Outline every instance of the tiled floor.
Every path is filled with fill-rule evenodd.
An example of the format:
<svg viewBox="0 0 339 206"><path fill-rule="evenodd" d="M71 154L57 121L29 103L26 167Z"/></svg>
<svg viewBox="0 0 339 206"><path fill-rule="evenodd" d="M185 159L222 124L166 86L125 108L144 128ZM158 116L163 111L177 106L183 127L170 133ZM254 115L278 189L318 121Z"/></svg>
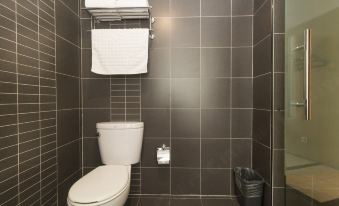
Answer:
<svg viewBox="0 0 339 206"><path fill-rule="evenodd" d="M173 197L175 198L163 197L130 197L126 203L125 206L239 206L236 200L231 199L219 198L179 198Z"/></svg>

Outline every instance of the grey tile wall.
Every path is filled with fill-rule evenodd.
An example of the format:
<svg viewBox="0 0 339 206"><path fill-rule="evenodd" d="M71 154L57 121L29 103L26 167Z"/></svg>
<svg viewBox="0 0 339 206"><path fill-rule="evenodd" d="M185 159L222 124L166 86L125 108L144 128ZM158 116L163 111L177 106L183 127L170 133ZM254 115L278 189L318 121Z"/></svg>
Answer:
<svg viewBox="0 0 339 206"><path fill-rule="evenodd" d="M233 195L232 176L232 168L236 166L252 167L251 153L252 149L252 113L253 109L252 90L253 85L252 74L253 26L253 2L237 0L184 0L151 0L152 13L156 20L154 26L156 37L150 44L148 73L143 75L121 76L104 76L90 73L91 57L90 28L120 28L147 27L148 23L143 21L127 21L104 24L94 24L89 15L85 12L81 14L82 47L81 51L82 59L81 71L83 112L83 169L84 173L101 164L96 138L95 123L101 121L145 121L145 126L143 147L141 163L133 166L132 175L131 194L204 195L218 195L229 196ZM170 166L160 166L156 165L155 148L164 143L172 147L172 161Z"/></svg>
<svg viewBox="0 0 339 206"><path fill-rule="evenodd" d="M273 87L273 52L272 47L273 43L273 23L272 19L273 11L272 12L273 1L254 0L254 18L253 25L254 29L253 38L254 43L253 52L253 122L253 155L252 153L253 168L265 179L264 202L265 206L272 205L272 176L273 132Z"/></svg>
<svg viewBox="0 0 339 206"><path fill-rule="evenodd" d="M272 155L272 202L274 206L281 206L285 205L285 193L284 156L285 153L284 148L285 148L284 143L284 91L285 83L284 79L285 71L284 62L285 30L284 26L285 18L285 0L274 0L273 21L273 89L273 117L272 146L273 150Z"/></svg>
<svg viewBox="0 0 339 206"><path fill-rule="evenodd" d="M81 47L80 42L80 19L79 6L80 2L77 0L55 0L56 26L56 69L57 91L57 144L58 174L58 205L67 205L66 200L70 186L81 176L82 172L81 168L82 160L81 117L82 112L81 107L81 89L82 87L80 79Z"/></svg>
<svg viewBox="0 0 339 206"><path fill-rule="evenodd" d="M57 201L57 190L56 117L56 86L55 55L55 18L54 1L44 0L37 0L33 1L0 1L1 19L0 27L1 51L0 63L1 81L0 107L1 112L0 141L0 156L1 196L0 205L55 205Z"/></svg>
<svg viewBox="0 0 339 206"><path fill-rule="evenodd" d="M11 0L0 2L0 30L1 51L0 64L0 100L0 123L0 160L1 192L0 205L58 205L64 205L68 189L62 183L74 174L69 168L73 167L79 172L80 164L75 162L73 157L79 158L79 154L72 149L72 153L62 151L75 140L79 141L79 109L68 113L63 110L70 107L79 108L79 99L74 96L72 92L79 94L79 88L69 76L63 76L58 62L62 62L57 54L67 52L62 39L69 37L72 44L73 38L78 38L78 34L71 34L67 37L59 32L67 26L68 17L61 19L61 14L71 10L59 1L46 0L18 1ZM63 71L73 71L65 62L62 67ZM75 14L73 19L79 18Z"/></svg>

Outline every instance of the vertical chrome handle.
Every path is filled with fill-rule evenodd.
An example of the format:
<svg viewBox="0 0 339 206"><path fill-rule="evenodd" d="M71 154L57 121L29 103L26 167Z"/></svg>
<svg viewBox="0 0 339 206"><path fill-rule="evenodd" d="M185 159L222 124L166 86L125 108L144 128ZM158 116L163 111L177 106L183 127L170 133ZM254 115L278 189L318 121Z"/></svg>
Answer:
<svg viewBox="0 0 339 206"><path fill-rule="evenodd" d="M304 35L304 44L305 54L304 58L305 70L304 88L305 102L305 114L306 120L311 120L311 90L310 92L311 84L311 39L311 31L309 28L305 30Z"/></svg>

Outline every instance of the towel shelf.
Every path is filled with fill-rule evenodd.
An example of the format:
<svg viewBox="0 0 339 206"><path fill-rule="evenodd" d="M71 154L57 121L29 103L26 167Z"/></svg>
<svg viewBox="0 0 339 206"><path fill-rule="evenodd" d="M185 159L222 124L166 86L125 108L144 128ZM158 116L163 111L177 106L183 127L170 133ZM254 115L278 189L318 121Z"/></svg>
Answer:
<svg viewBox="0 0 339 206"><path fill-rule="evenodd" d="M154 17L152 17L150 12L151 6L147 7L129 7L123 8L125 7L115 8L82 8L82 10L86 10L91 14L95 21L102 22L118 21L132 19L149 19L150 38L153 39L155 38L153 31L152 25L155 21Z"/></svg>
<svg viewBox="0 0 339 206"><path fill-rule="evenodd" d="M127 8L111 8L113 9L107 8L83 8L83 9L88 11L96 20L101 21L118 21L126 19L149 19L151 18L150 11L151 7L137 7L129 8L131 7Z"/></svg>

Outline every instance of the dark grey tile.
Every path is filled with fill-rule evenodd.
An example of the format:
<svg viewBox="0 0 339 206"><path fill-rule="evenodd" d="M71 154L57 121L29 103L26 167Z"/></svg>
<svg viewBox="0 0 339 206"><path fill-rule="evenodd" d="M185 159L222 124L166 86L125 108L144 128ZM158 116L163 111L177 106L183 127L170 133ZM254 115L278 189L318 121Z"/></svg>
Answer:
<svg viewBox="0 0 339 206"><path fill-rule="evenodd" d="M141 103L143 108L168 108L170 103L170 98L169 100L170 94L170 84L169 79L142 79L141 84Z"/></svg>
<svg viewBox="0 0 339 206"><path fill-rule="evenodd" d="M232 15L237 15L235 16L242 15L252 15L253 13L253 1L255 0L235 0L237 1L232 1Z"/></svg>
<svg viewBox="0 0 339 206"><path fill-rule="evenodd" d="M81 25L81 45L82 49L87 48L91 48L91 19L87 18L89 19L81 19L80 21Z"/></svg>
<svg viewBox="0 0 339 206"><path fill-rule="evenodd" d="M282 73L275 73L274 76L274 110L284 110L285 106L285 86L284 88L285 82L285 75Z"/></svg>
<svg viewBox="0 0 339 206"><path fill-rule="evenodd" d="M170 43L171 21L169 18L157 18L156 22L157 23L153 24L154 33L156 34L156 38L151 41L150 44L150 49L159 48L167 48L171 45L168 44Z"/></svg>
<svg viewBox="0 0 339 206"><path fill-rule="evenodd" d="M168 168L142 168L141 171L142 175L141 184L141 192L144 194L170 194L170 169Z"/></svg>
<svg viewBox="0 0 339 206"><path fill-rule="evenodd" d="M172 48L172 53L171 58L172 56L171 69L172 77L187 77L191 78L200 77L200 50L198 49L186 48L174 48L173 50Z"/></svg>
<svg viewBox="0 0 339 206"><path fill-rule="evenodd" d="M284 157L285 155L285 151L283 150L273 150L272 172L273 178L273 184L272 182L273 187L285 187L285 161Z"/></svg>
<svg viewBox="0 0 339 206"><path fill-rule="evenodd" d="M65 179L60 180L61 185L58 185L58 203L61 205L67 205L67 202L68 192L71 186L77 181L81 178L81 171L78 171L78 172L68 178L69 179L63 180Z"/></svg>
<svg viewBox="0 0 339 206"><path fill-rule="evenodd" d="M59 74L57 74L57 91L58 109L64 109L79 108L80 106L80 80L77 78Z"/></svg>
<svg viewBox="0 0 339 206"><path fill-rule="evenodd" d="M110 106L110 80L108 79L84 79L82 80L83 86L83 107L86 108L109 108Z"/></svg>
<svg viewBox="0 0 339 206"><path fill-rule="evenodd" d="M84 137L95 137L97 136L96 123L101 122L105 122L110 121L110 110L108 109L84 109L83 112L83 133Z"/></svg>
<svg viewBox="0 0 339 206"><path fill-rule="evenodd" d="M285 116L285 112L283 111L274 111L274 115L273 124L274 125L273 130L273 148L276 149L283 149L285 148L284 141L285 141L284 134Z"/></svg>
<svg viewBox="0 0 339 206"><path fill-rule="evenodd" d="M2 4L7 7L13 10L14 12L15 8L15 2L9 1L4 1Z"/></svg>
<svg viewBox="0 0 339 206"><path fill-rule="evenodd" d="M141 159L141 163L142 167L158 167L156 154L157 148L162 147L163 143L164 144L169 147L170 143L169 139L151 139L145 138L143 141L142 152Z"/></svg>
<svg viewBox="0 0 339 206"><path fill-rule="evenodd" d="M138 206L155 206L159 205L168 206L170 205L170 199L166 197L141 197L139 202Z"/></svg>
<svg viewBox="0 0 339 206"><path fill-rule="evenodd" d="M18 164L18 155L16 155L5 159L0 162L1 169L2 168L8 168L14 166Z"/></svg>
<svg viewBox="0 0 339 206"><path fill-rule="evenodd" d="M232 46L234 47L247 46L251 46L252 44L252 17L250 16L240 16L238 17L232 17Z"/></svg>
<svg viewBox="0 0 339 206"><path fill-rule="evenodd" d="M268 147L270 147L271 139L270 140L271 122L271 113L270 111L260 110L254 110L253 113L253 138L260 142Z"/></svg>
<svg viewBox="0 0 339 206"><path fill-rule="evenodd" d="M230 106L230 80L228 79L214 79L210 78L212 79L203 79L202 82L202 107L205 108L229 108Z"/></svg>
<svg viewBox="0 0 339 206"><path fill-rule="evenodd" d="M180 167L195 168L199 168L200 166L200 140L198 139L172 139L171 144L171 159L172 157L171 166L174 167Z"/></svg>
<svg viewBox="0 0 339 206"><path fill-rule="evenodd" d="M231 69L231 49L227 48L202 48L201 51L201 64L202 78L223 77L230 77Z"/></svg>
<svg viewBox="0 0 339 206"><path fill-rule="evenodd" d="M175 198L170 200L170 205L173 206L202 206L202 204L201 199L193 199L179 198L181 199L177 198Z"/></svg>
<svg viewBox="0 0 339 206"><path fill-rule="evenodd" d="M17 154L18 154L19 151L18 146L12 146L7 148L3 148L0 150L0 154L2 158L3 159L13 156Z"/></svg>
<svg viewBox="0 0 339 206"><path fill-rule="evenodd" d="M200 14L200 1L198 0L172 0L171 3L171 7L170 12L172 17L196 16L199 16Z"/></svg>
<svg viewBox="0 0 339 206"><path fill-rule="evenodd" d="M231 155L230 150L230 140L228 139L203 139L201 142L201 167L204 168L229 168L230 166L230 159Z"/></svg>
<svg viewBox="0 0 339 206"><path fill-rule="evenodd" d="M232 138L251 138L252 136L252 109L233 109L232 112L232 119L231 117L232 125Z"/></svg>
<svg viewBox="0 0 339 206"><path fill-rule="evenodd" d="M172 28L171 32L172 40L172 47L199 47L200 45L200 23L199 18L174 18L176 19L172 19Z"/></svg>
<svg viewBox="0 0 339 206"><path fill-rule="evenodd" d="M264 2L265 4L266 0L253 0L254 13L258 11L258 9L262 7L263 5Z"/></svg>
<svg viewBox="0 0 339 206"><path fill-rule="evenodd" d="M13 146L16 144L17 144L18 140L17 139L17 135L12 135L14 136L11 136L3 138L0 139L0 144L1 142L0 146L1 144L0 148L3 148Z"/></svg>
<svg viewBox="0 0 339 206"><path fill-rule="evenodd" d="M186 169L172 168L171 171L171 190L172 188L171 194L177 195L184 194L199 194L200 192L200 170L198 169Z"/></svg>
<svg viewBox="0 0 339 206"><path fill-rule="evenodd" d="M149 3L151 6L152 4L152 16L157 17L168 17L170 12L170 5L169 0L150 0Z"/></svg>
<svg viewBox="0 0 339 206"><path fill-rule="evenodd" d="M166 49L157 48L159 49L151 49L149 53L148 73L145 74L144 77L155 78L163 78L170 77L170 49L164 48Z"/></svg>
<svg viewBox="0 0 339 206"><path fill-rule="evenodd" d="M283 34L274 34L274 72L285 72L285 35Z"/></svg>
<svg viewBox="0 0 339 206"><path fill-rule="evenodd" d="M271 89L272 85L271 78L271 74L266 74L268 75L264 75L254 78L253 81L253 107L259 109L271 109L271 103L272 91Z"/></svg>
<svg viewBox="0 0 339 206"><path fill-rule="evenodd" d="M253 143L253 155L252 159L253 163L253 169L259 173L265 180L268 183L272 182L271 181L271 158L270 149L267 147L255 141Z"/></svg>
<svg viewBox="0 0 339 206"><path fill-rule="evenodd" d="M230 138L230 111L227 109L204 109L203 111L202 109L201 120L201 124L202 138Z"/></svg>
<svg viewBox="0 0 339 206"><path fill-rule="evenodd" d="M16 94L0 94L0 103L3 104L12 104L17 102L18 100L18 98ZM8 110L3 110L4 115L5 114L10 113L8 114L12 113ZM5 105L2 107L9 107L9 105Z"/></svg>
<svg viewBox="0 0 339 206"><path fill-rule="evenodd" d="M203 205L206 206L226 206L224 205L231 206L236 206L233 204L235 204L233 200L229 198L203 198L202 201Z"/></svg>
<svg viewBox="0 0 339 206"><path fill-rule="evenodd" d="M171 125L172 133L172 137L181 138L179 137L190 138L199 138L200 136L200 128L199 130L200 124L200 114L199 109L172 109L171 112L171 121L172 119Z"/></svg>
<svg viewBox="0 0 339 206"><path fill-rule="evenodd" d="M56 33L60 36L68 40L77 45L79 44L79 40L80 22L79 17L67 8L64 4L59 1L55 1L56 9L56 19L58 19L56 22Z"/></svg>
<svg viewBox="0 0 339 206"><path fill-rule="evenodd" d="M169 138L170 134L170 113L169 109L142 109L141 112L141 118L145 125L144 130L144 136L145 138L150 137L155 137L153 138L160 137L164 137Z"/></svg>
<svg viewBox="0 0 339 206"><path fill-rule="evenodd" d="M202 0L201 3L201 10L202 16L230 16L231 14L231 0Z"/></svg>
<svg viewBox="0 0 339 206"><path fill-rule="evenodd" d="M79 0L61 0L63 3L67 5L68 9L71 9L74 13L78 14L79 8Z"/></svg>
<svg viewBox="0 0 339 206"><path fill-rule="evenodd" d="M247 47L243 48L232 48L232 76L235 77L252 77L252 47Z"/></svg>
<svg viewBox="0 0 339 206"><path fill-rule="evenodd" d="M237 167L244 167L251 168L251 162L252 162L251 158L252 144L252 140L250 139L232 139L231 142L232 147L231 145L232 150L231 153L232 161L231 159L232 164L231 166L232 168Z"/></svg>
<svg viewBox="0 0 339 206"><path fill-rule="evenodd" d="M69 155L72 154L78 154L79 152L79 141L76 141L59 148L58 149L57 153L58 157L58 179L60 183L68 177L78 171L79 167L80 160L78 155Z"/></svg>
<svg viewBox="0 0 339 206"><path fill-rule="evenodd" d="M139 201L140 203L140 198L138 197L129 197L124 205L125 206L138 206Z"/></svg>
<svg viewBox="0 0 339 206"><path fill-rule="evenodd" d="M200 106L200 80L198 79L176 78L178 79L172 79L171 85L172 87L171 92L171 107L174 108L199 108Z"/></svg>
<svg viewBox="0 0 339 206"><path fill-rule="evenodd" d="M99 147L97 138L84 138L83 141L83 167L96 167L102 165L99 149Z"/></svg>
<svg viewBox="0 0 339 206"><path fill-rule="evenodd" d="M285 0L274 0L274 33L284 33L285 31Z"/></svg>
<svg viewBox="0 0 339 206"><path fill-rule="evenodd" d="M260 75L265 74L272 71L272 51L271 44L272 46L271 37L269 37L265 39L253 48L253 75L254 77Z"/></svg>
<svg viewBox="0 0 339 206"><path fill-rule="evenodd" d="M227 47L231 46L231 18L229 17L203 17L201 20L201 46L206 47ZM199 36L195 34L194 34L192 35Z"/></svg>
<svg viewBox="0 0 339 206"><path fill-rule="evenodd" d="M255 13L253 23L253 38L254 44L258 43L260 41L270 34L272 31L271 13L272 13L271 5L271 1L265 1L264 5Z"/></svg>
<svg viewBox="0 0 339 206"><path fill-rule="evenodd" d="M264 194L263 201L263 205L271 205L272 203L272 194L271 185L266 183L264 185Z"/></svg>
<svg viewBox="0 0 339 206"><path fill-rule="evenodd" d="M78 110L63 110L57 112L58 116L57 121L58 128L57 126L57 140L58 146L61 146L77 139L81 137L79 133L80 129L80 111Z"/></svg>
<svg viewBox="0 0 339 206"><path fill-rule="evenodd" d="M203 169L201 172L201 186L202 194L205 195L229 195L230 193L230 170L226 169Z"/></svg>
<svg viewBox="0 0 339 206"><path fill-rule="evenodd" d="M276 206L283 206L287 205L285 203L285 188L273 188L273 192L272 196L273 200L273 205Z"/></svg>
<svg viewBox="0 0 339 206"><path fill-rule="evenodd" d="M57 36L56 41L56 71L60 73L66 74L74 76L79 76L79 68L80 49Z"/></svg>
<svg viewBox="0 0 339 206"><path fill-rule="evenodd" d="M253 104L253 96L252 87L253 83L252 82L252 78L234 78L232 81L232 107L235 108L252 108Z"/></svg>

